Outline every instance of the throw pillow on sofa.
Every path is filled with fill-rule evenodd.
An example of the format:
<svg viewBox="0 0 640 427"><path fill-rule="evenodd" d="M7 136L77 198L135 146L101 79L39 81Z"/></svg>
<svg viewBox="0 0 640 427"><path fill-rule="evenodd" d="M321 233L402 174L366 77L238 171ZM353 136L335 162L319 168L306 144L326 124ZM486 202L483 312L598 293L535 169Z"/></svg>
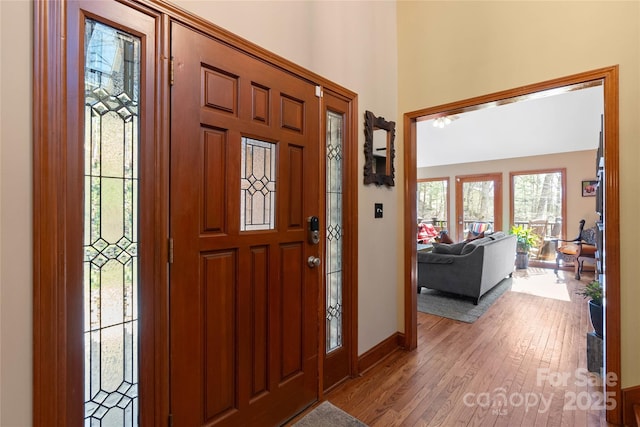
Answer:
<svg viewBox="0 0 640 427"><path fill-rule="evenodd" d="M442 230L439 234L434 240L439 243L452 244L455 242L449 237L447 230Z"/></svg>
<svg viewBox="0 0 640 427"><path fill-rule="evenodd" d="M465 246L463 248L461 252L461 256L467 254L471 252L479 245L480 245L493 240L488 237L484 237L484 238L475 239L469 242L465 242Z"/></svg>
<svg viewBox="0 0 640 427"><path fill-rule="evenodd" d="M482 232L477 235L472 234L474 233L469 232L467 235L466 239L463 241L467 243L474 240L480 239L485 237L485 234L486 233Z"/></svg>
<svg viewBox="0 0 640 427"><path fill-rule="evenodd" d="M460 255L461 252L466 243L462 242L458 243L449 244L445 243L433 243L433 252L436 253L445 254Z"/></svg>

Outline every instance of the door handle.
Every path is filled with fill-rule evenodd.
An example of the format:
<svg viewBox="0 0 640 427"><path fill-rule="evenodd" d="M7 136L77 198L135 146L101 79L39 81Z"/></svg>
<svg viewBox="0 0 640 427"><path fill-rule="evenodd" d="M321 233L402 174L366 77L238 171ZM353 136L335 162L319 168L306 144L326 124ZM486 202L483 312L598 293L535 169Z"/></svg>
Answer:
<svg viewBox="0 0 640 427"><path fill-rule="evenodd" d="M320 258L313 256L309 256L307 261L308 265L310 268L314 268L319 266L321 262Z"/></svg>

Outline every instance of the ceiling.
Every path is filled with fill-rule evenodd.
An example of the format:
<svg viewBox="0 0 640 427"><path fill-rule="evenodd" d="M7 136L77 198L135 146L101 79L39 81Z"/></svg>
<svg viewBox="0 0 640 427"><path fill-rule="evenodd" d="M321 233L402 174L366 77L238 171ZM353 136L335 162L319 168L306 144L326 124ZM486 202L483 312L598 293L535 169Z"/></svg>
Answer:
<svg viewBox="0 0 640 427"><path fill-rule="evenodd" d="M494 103L476 106L473 111L455 113L451 122L442 128L433 127L435 117L417 122L417 168L425 167L549 154L593 149L597 148L601 126L601 115L604 110L604 100L603 85L599 85L575 90L552 90L529 95L524 99L512 100L498 106Z"/></svg>

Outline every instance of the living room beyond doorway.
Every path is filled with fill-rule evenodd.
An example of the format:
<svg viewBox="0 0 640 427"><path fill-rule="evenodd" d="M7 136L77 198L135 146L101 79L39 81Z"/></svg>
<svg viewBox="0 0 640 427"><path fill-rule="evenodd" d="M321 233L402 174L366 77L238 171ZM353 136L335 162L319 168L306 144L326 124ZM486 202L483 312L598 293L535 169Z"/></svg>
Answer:
<svg viewBox="0 0 640 427"><path fill-rule="evenodd" d="M606 177L604 183L604 206L607 222L602 226L606 235L604 250L607 255L603 262L606 275L605 344L606 372L620 376L620 293L619 289L620 275L620 249L616 243L619 239L619 230L606 224L617 224L619 220L618 159L618 107L616 99L618 92L618 66L613 66L490 94L406 113L404 124L407 130L405 144L405 225L405 252L411 255L405 259L405 323L406 345L409 350L418 346L416 302L416 273L417 249L415 243L415 230L409 225L415 223L416 207L416 180L429 177L419 174L420 147L417 135L421 126L426 126L426 122L452 115L459 116L442 127L452 127L462 122L465 114L481 105L489 107L502 106L504 102L518 104L532 95L548 91L563 91L602 85L604 120L592 120L599 129L602 122L607 144L604 148L604 168ZM607 411L607 422L620 423L622 419L622 391L619 382L606 387L616 402L613 408ZM452 158L460 165L468 165L467 173L478 172L472 168L477 165L477 151L467 150L454 146L455 154ZM578 218L584 214L571 206L564 221L570 231L573 217ZM443 166L430 166L434 168L434 176L442 177L451 175L442 171ZM429 150L430 154L440 153L443 146L452 147L447 142ZM520 148L531 144L512 142L512 146ZM479 138L476 145L490 152ZM510 225L505 222L502 226L503 231ZM567 192L574 191L569 182ZM531 120L537 125L541 125L540 121ZM588 208L584 212L591 212L594 208ZM498 110L501 108L488 108L488 110ZM589 175L593 174L593 164ZM437 130L441 127L430 126Z"/></svg>

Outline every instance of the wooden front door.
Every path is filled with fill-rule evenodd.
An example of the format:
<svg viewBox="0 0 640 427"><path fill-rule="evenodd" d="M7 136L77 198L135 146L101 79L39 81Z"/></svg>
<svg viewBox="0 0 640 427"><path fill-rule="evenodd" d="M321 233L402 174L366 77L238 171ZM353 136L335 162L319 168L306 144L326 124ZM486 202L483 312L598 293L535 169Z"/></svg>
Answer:
<svg viewBox="0 0 640 427"><path fill-rule="evenodd" d="M311 404L318 397L318 337L320 268L308 265L308 257L319 257L321 247L308 241L308 217L314 215L325 221L319 210L319 102L312 84L181 25L172 24L173 83L171 98L171 125L170 230L173 259L170 268L170 411L174 426L229 425L278 425Z"/></svg>

